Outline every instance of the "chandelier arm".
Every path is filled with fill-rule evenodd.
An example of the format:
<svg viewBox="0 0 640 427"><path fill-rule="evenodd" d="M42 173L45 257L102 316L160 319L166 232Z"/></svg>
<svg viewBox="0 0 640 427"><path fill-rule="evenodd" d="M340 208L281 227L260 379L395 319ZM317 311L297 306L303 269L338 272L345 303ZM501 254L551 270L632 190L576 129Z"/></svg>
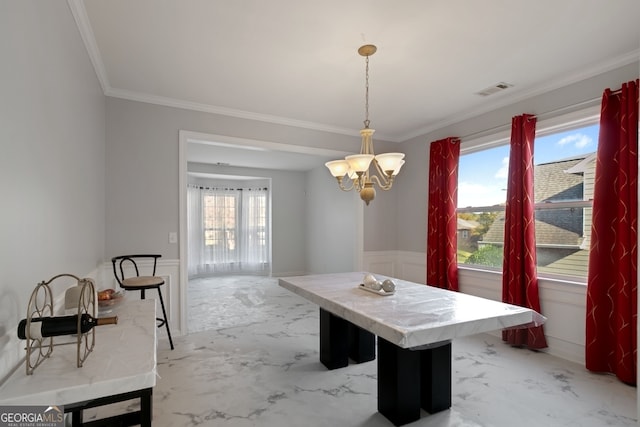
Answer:
<svg viewBox="0 0 640 427"><path fill-rule="evenodd" d="M385 191L391 189L393 182L393 177L387 179L385 175L382 175L382 180L379 176L375 175L370 175L370 181L377 185L380 189Z"/></svg>
<svg viewBox="0 0 640 427"><path fill-rule="evenodd" d="M355 186L355 181L351 180L349 180L351 185L348 187L345 186L342 177L337 178L337 179L339 187L341 190L347 192L353 190Z"/></svg>
<svg viewBox="0 0 640 427"><path fill-rule="evenodd" d="M375 164L375 167L378 175L381 176L383 181L385 186L386 186L389 181L393 179L392 178L384 172L381 168L377 160L374 158L375 159L371 162Z"/></svg>

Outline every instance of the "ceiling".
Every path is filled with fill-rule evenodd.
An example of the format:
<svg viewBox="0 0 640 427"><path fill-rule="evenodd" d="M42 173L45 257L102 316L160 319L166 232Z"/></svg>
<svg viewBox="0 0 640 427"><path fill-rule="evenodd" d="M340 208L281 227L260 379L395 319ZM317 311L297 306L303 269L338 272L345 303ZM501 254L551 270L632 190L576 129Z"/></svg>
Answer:
<svg viewBox="0 0 640 427"><path fill-rule="evenodd" d="M277 0L68 0L106 95L269 122L358 136L364 118L365 60L356 51L362 44L375 44L379 50L370 59L370 119L377 138L399 143L449 124L633 62L640 56L640 0L485 0L481 1L459 0L325 0L321 1ZM504 81L513 87L484 97L477 94ZM265 164L270 151L242 157ZM230 147L226 147L228 158L236 162ZM218 155L215 161L227 164L226 157ZM296 159L287 159L285 164L296 164ZM207 146L220 152L220 146Z"/></svg>

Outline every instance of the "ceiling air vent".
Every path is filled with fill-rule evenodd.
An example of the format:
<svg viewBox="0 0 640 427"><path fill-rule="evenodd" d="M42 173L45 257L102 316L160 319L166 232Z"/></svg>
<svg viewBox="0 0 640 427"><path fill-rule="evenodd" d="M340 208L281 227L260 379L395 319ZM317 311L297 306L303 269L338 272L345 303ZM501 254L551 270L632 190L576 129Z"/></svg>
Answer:
<svg viewBox="0 0 640 427"><path fill-rule="evenodd" d="M476 93L476 94L484 97L489 96L495 93L502 91L511 87L513 87L513 85L508 83L503 82L499 82Z"/></svg>

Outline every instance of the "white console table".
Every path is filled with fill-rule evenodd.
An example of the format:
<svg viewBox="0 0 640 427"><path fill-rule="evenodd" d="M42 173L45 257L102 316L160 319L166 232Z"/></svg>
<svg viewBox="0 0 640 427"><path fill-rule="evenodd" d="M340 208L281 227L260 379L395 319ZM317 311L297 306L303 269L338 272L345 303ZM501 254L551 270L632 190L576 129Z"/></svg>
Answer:
<svg viewBox="0 0 640 427"><path fill-rule="evenodd" d="M152 410L152 390L156 383L156 311L155 300L139 300L130 296L109 315L118 315L118 324L96 327L95 346L80 369L76 365L76 345L55 346L50 357L37 367L32 375L26 375L24 363L0 385L0 405L64 405L65 413L72 412L72 425L107 425L117 422L121 425L134 425L151 426ZM125 414L105 420L83 423L82 414L85 409L140 397L141 408L139 412ZM71 341L73 337L54 337L54 343Z"/></svg>
<svg viewBox="0 0 640 427"><path fill-rule="evenodd" d="M356 272L289 277L278 279L281 286L320 306L320 360L328 369L347 367L349 357L359 363L375 359L375 335L378 339L378 411L398 426L420 419L420 407L431 414L451 407L451 342L453 338L525 325L542 324L546 319L534 310L402 280L395 280L397 286L394 294L382 296L358 288L365 274ZM388 277L376 275L380 280Z"/></svg>

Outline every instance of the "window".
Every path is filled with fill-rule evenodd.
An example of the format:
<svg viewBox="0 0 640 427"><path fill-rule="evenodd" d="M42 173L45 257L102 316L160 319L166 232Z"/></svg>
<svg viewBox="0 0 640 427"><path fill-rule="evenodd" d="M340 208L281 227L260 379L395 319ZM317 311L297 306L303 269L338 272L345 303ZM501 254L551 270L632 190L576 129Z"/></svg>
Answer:
<svg viewBox="0 0 640 427"><path fill-rule="evenodd" d="M236 205L237 195L216 194L212 192L210 193L205 193L203 197L204 219L204 238L205 246L213 246L224 247L229 251L235 251L236 245L236 228L237 218Z"/></svg>
<svg viewBox="0 0 640 427"><path fill-rule="evenodd" d="M538 271L540 275L586 278L590 240L591 208L599 125L592 124L569 130L536 136L534 151L534 188L536 208L535 217ZM508 142L487 149L463 152L460 158L458 183L458 264L500 270L502 265L506 192L509 152Z"/></svg>
<svg viewBox="0 0 640 427"><path fill-rule="evenodd" d="M189 277L222 273L270 273L269 194L267 188L245 188L241 189L209 188L189 185L187 194L188 204L189 266Z"/></svg>

